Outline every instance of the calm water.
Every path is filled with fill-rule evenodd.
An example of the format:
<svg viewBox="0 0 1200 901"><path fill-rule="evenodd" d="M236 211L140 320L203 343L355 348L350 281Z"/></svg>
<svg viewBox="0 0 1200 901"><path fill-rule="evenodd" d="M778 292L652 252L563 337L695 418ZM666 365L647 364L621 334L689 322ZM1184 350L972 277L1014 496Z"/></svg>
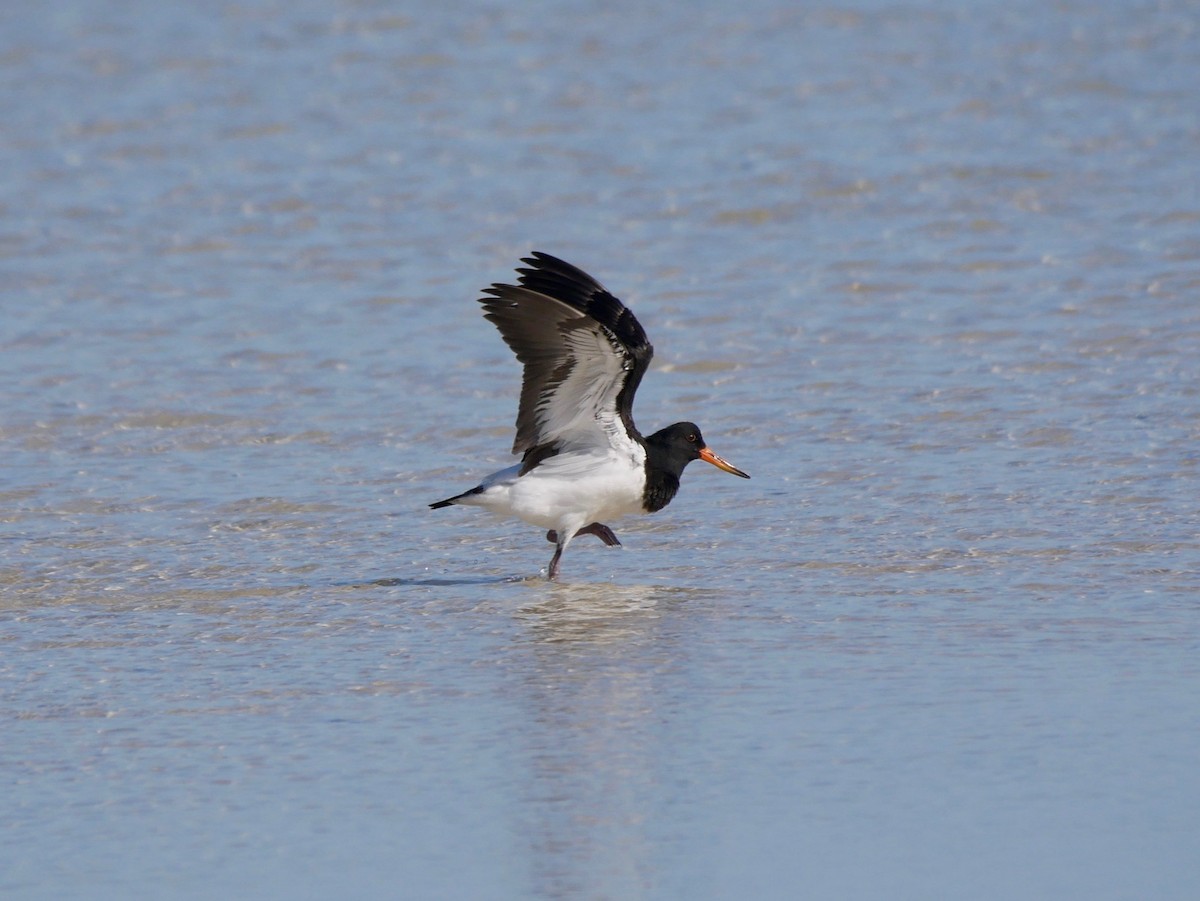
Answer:
<svg viewBox="0 0 1200 901"><path fill-rule="evenodd" d="M1200 876L1200 107L1200 23L1190 2L779 3L607 4L130 3L10 4L0 15L0 379L0 894L7 898L483 898L1192 899ZM749 483L697 465L663 515L618 525L623 550L581 538L565 557L563 585L538 580L552 549L536 530L467 510L424 507L507 462L519 370L473 299L535 247L585 266L634 307L659 351L637 408L644 429L694 417L716 450L755 476Z"/></svg>

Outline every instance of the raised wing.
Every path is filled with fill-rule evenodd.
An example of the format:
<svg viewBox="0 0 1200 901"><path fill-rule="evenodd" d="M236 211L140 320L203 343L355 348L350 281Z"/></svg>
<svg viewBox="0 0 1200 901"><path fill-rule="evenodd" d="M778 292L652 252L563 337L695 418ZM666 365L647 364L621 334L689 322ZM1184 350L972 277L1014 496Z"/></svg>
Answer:
<svg viewBox="0 0 1200 901"><path fill-rule="evenodd" d="M493 322L525 368L513 452L525 454L526 466L565 447L626 446L640 438L632 419L632 400L654 351L632 312L587 273L548 254L537 252L522 260L529 268L517 268L519 285L493 284L481 299L486 318Z"/></svg>

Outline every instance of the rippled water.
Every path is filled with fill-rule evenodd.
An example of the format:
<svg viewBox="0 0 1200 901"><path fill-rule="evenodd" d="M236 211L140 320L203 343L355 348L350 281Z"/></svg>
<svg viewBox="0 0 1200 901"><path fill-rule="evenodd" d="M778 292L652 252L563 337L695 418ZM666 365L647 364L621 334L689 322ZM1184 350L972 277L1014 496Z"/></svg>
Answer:
<svg viewBox="0 0 1200 901"><path fill-rule="evenodd" d="M1191 4L861 3L804 8L756 1L663 8L629 3L496 5L62 3L0 12L0 377L6 399L0 413L0 893L12 898L155 897L1191 898L1200 875L1200 454L1199 40ZM589 269L636 310L658 350L637 409L644 430L693 417L717 451L755 476L750 483L693 466L678 499L658 517L618 525L620 551L583 538L567 552L562 585L539 580L552 550L536 530L468 510L425 507L507 462L519 370L473 299L535 248Z"/></svg>

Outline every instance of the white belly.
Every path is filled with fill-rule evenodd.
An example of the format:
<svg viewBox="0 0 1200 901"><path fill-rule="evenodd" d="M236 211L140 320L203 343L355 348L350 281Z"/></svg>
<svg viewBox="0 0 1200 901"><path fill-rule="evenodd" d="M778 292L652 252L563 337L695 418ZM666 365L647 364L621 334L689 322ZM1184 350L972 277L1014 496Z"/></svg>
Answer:
<svg viewBox="0 0 1200 901"><path fill-rule="evenodd" d="M545 460L524 476L517 476L521 467L515 466L494 474L483 481L484 491L463 499L461 503L480 506L495 512L514 516L542 528L571 532L593 522L605 522L628 514L644 512L642 505L645 481L644 461L611 451L606 453L565 453Z"/></svg>

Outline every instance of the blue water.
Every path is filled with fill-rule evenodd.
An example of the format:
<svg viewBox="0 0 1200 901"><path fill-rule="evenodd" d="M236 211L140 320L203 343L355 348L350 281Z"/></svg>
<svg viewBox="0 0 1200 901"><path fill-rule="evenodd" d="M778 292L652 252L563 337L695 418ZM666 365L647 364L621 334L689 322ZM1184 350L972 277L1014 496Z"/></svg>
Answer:
<svg viewBox="0 0 1200 901"><path fill-rule="evenodd" d="M1199 28L1191 4L851 3L809 9L755 1L662 8L624 2L497 5L61 3L0 11L0 892L6 898L996 898L1192 899L1200 876L1200 319ZM509 462L519 369L473 300L535 248L585 267L634 308L658 350L635 410L643 430L695 418L716 451L754 476L750 482L692 466L675 503L654 518L614 524L624 548L573 542L557 586L540 579L553 549L537 530L468 510L425 507Z"/></svg>

